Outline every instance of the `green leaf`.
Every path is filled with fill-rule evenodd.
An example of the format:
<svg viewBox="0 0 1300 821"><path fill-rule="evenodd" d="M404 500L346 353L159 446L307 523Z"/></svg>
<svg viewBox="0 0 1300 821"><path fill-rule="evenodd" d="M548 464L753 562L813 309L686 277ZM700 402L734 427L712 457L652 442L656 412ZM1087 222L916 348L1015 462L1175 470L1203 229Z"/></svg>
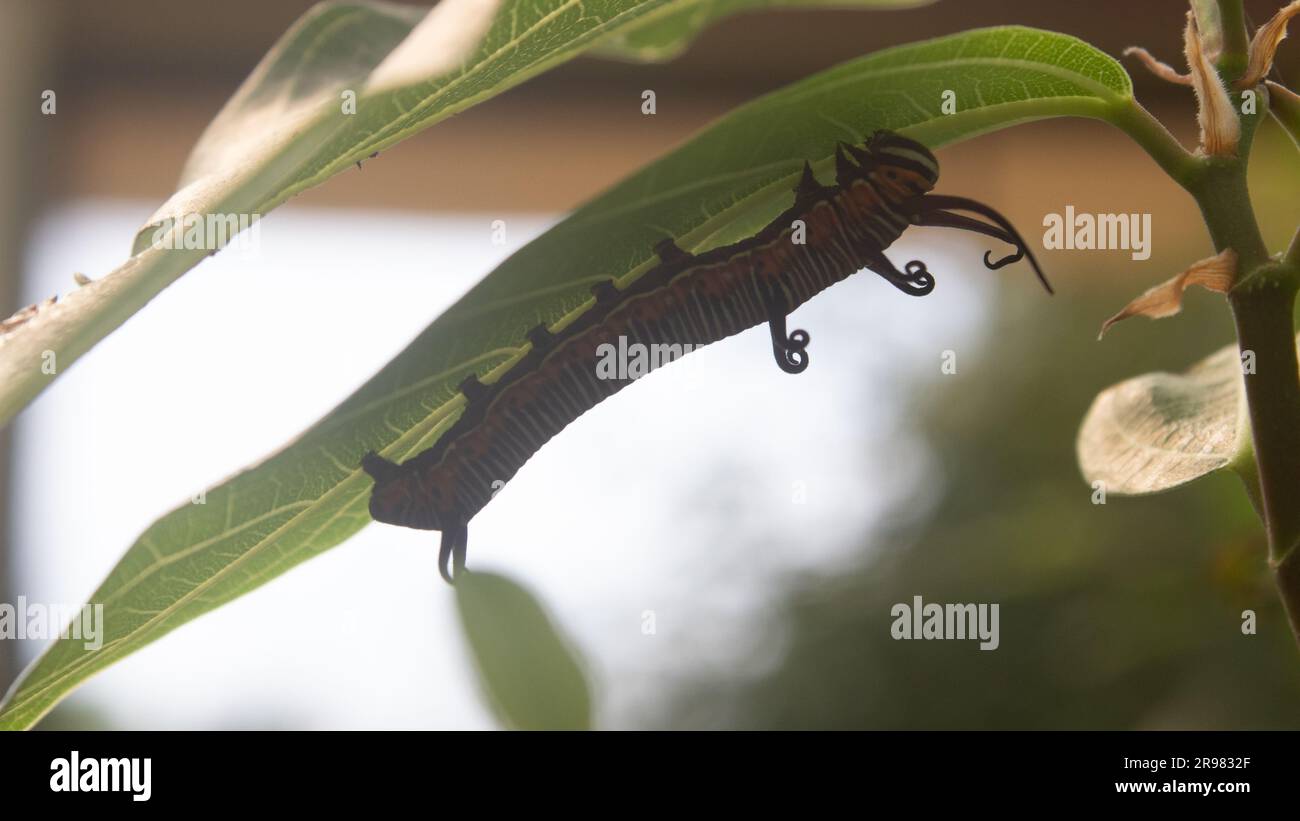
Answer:
<svg viewBox="0 0 1300 821"><path fill-rule="evenodd" d="M596 53L605 56L648 61L669 59L680 54L700 31L722 18L742 11L773 8L823 7L840 8L870 7L879 8L909 8L929 4L935 0L679 0L661 6L643 17L636 23L609 36L596 47Z"/></svg>
<svg viewBox="0 0 1300 821"><path fill-rule="evenodd" d="M185 217L241 220L247 226L288 199L424 129L574 57L672 0L441 0L435 11L380 2L323 2L308 10L278 41L202 135L183 171L180 188L135 236L131 258L111 272L75 290L0 335L0 424L4 424L71 364L222 243L209 240L202 248L160 247L171 229L185 228ZM355 93L355 113L347 113L344 94Z"/></svg>
<svg viewBox="0 0 1300 821"><path fill-rule="evenodd" d="M296 441L264 463L207 492L207 505L181 506L143 533L91 599L105 605L107 639L101 651L88 653L76 642L56 641L0 706L0 726L27 726L89 675L208 610L247 592L294 565L339 543L368 523L369 480L356 466L370 448L399 462L431 446L462 410L464 400L454 387L469 373L498 373L526 351L525 331L539 322L568 323L591 304L589 287L598 280L616 276L625 284L653 266L651 246L664 236L676 236L684 249L695 251L745 235L789 205L802 161L810 158L825 177L837 140L856 140L881 127L897 129L933 145L1039 118L1070 115L1107 118L1131 106L1129 78L1115 61L1073 37L1019 27L980 30L884 51L828 70L741 107L675 151L613 188L516 253L438 319L369 382ZM940 111L944 90L955 90L958 112L947 116Z"/></svg>
<svg viewBox="0 0 1300 821"><path fill-rule="evenodd" d="M1081 470L1087 482L1103 482L1106 492L1127 495L1154 493L1179 486L1226 467L1245 473L1253 470L1253 454L1243 378L1243 364L1236 345L1228 345L1181 374L1150 373L1124 381L1101 392L1092 403L1079 432L1076 449Z"/></svg>
<svg viewBox="0 0 1300 821"><path fill-rule="evenodd" d="M511 580L499 574L462 572L455 586L458 609L484 693L504 724L515 729L538 730L568 730L591 728L591 706L588 686L580 663L569 642L565 640L534 596Z"/></svg>

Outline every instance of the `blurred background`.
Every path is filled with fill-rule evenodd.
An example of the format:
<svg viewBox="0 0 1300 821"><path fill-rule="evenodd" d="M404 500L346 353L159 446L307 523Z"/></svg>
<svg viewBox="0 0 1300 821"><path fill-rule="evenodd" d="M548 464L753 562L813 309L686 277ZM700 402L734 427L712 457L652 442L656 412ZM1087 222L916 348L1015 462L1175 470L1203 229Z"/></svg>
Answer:
<svg viewBox="0 0 1300 821"><path fill-rule="evenodd" d="M547 446L475 521L471 566L507 573L537 593L586 659L601 728L1300 728L1300 660L1266 571L1264 538L1235 477L1220 475L1160 496L1094 503L1074 461L1074 436L1093 395L1110 384L1149 370L1181 370L1234 338L1223 300L1197 291L1176 319L1126 322L1097 343L1098 325L1133 296L1212 252L1193 203L1116 130L1073 119L1032 124L944 148L942 192L974 196L1001 208L1034 244L1059 293L1047 298L1022 264L993 274L981 266L982 242L915 229L889 252L894 260L925 259L941 284L926 300L908 300L872 276L858 276L799 310L793 325L812 331L812 368L795 380L775 369L763 328L701 352L607 401ZM201 264L71 369L0 434L0 600L81 604L143 528L183 499L285 444L361 384L493 266L564 214L749 98L879 48L990 24L1021 23L1074 33L1114 55L1134 43L1180 65L1183 2L952 0L908 11L784 11L736 16L707 31L679 60L659 66L579 59L423 133L286 204L264 220L257 254L223 253ZM101 276L126 258L135 229L170 195L188 149L259 58L310 3L287 0L0 1L0 315L74 286L73 273ZM46 718L43 727L168 728L492 727L428 533L372 526L343 545L156 642L92 680ZM1001 647L982 653L974 643L891 641L889 607L919 594L927 601L1001 603ZM1069 205L1081 212L1153 213L1152 258L1134 262L1125 251L1039 251L1043 215ZM1269 121L1259 136L1250 176L1267 241L1280 251L1300 217L1295 146ZM1140 98L1189 145L1195 137L1191 96L1130 66ZM38 641L0 641L0 690L42 649ZM1300 51L1283 44L1280 73L1294 82ZM505 248L486 241L494 219L509 225ZM657 91L657 116L640 114L641 90ZM57 115L40 114L42 90L57 91ZM1244 609L1259 614L1258 635L1241 634ZM1281 3L1247 2L1257 24ZM957 374L940 373L943 352L956 352Z"/></svg>

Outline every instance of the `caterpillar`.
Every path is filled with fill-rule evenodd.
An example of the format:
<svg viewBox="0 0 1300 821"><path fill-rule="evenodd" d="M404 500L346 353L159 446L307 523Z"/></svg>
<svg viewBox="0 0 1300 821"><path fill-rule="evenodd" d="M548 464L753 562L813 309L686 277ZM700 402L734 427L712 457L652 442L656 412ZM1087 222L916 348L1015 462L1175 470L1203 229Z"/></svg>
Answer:
<svg viewBox="0 0 1300 821"><path fill-rule="evenodd" d="M836 185L822 185L805 161L793 205L752 237L698 254L684 252L671 237L653 247L658 263L624 290L608 279L592 287L595 304L562 330L554 333L543 323L526 332L530 350L496 381L486 385L473 374L457 386L466 399L465 410L433 446L399 465L370 451L360 465L374 481L368 510L375 521L441 532L439 571L449 584L464 569L468 522L536 451L577 417L623 387L629 380L600 378L596 365L600 349L621 339L648 346L686 342L690 350L767 322L777 366L791 374L807 368L810 336L805 330L786 331L786 316L823 289L866 267L906 294L921 297L933 291L935 280L922 261L909 261L900 272L883 253L910 225L946 227L980 233L1014 246L1014 252L996 261L986 251L983 264L993 270L1026 258L1049 294L1053 290L1023 239L1009 221L991 207L971 199L930 193L938 181L939 162L923 144L885 130L875 132L860 146L838 143L835 153ZM983 216L987 223L957 211Z"/></svg>

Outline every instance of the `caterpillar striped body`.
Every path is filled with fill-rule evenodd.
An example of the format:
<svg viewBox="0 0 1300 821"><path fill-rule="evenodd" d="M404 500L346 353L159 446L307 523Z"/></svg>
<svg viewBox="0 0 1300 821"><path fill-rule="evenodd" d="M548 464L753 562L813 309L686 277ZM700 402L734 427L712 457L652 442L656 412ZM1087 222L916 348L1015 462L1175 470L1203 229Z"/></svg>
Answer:
<svg viewBox="0 0 1300 821"><path fill-rule="evenodd" d="M1012 245L1014 252L996 261L984 254L985 267L997 269L1026 257L1049 294L1051 288L1024 240L1010 223L992 208L970 199L932 194L940 170L935 156L921 143L888 131L876 131L861 147L840 143L835 152L836 185L819 184L806 161L792 206L752 237L698 254L687 253L668 237L654 247L659 263L624 290L609 280L594 286L595 305L558 333L541 324L526 333L531 349L495 382L486 385L472 375L458 386L467 400L464 412L433 446L400 465L369 452L360 465L375 480L368 509L375 521L442 532L439 569L449 583L464 568L468 522L537 450L579 416L631 381L601 378L596 367L599 349L622 340L647 346L688 343L692 348L715 342L762 323L768 323L776 362L785 372L798 373L808 367L808 332L786 329L786 316L820 291L867 267L908 295L930 294L936 282L922 261L910 261L900 272L883 253L911 225L947 227L981 233ZM957 211L985 216L986 223Z"/></svg>

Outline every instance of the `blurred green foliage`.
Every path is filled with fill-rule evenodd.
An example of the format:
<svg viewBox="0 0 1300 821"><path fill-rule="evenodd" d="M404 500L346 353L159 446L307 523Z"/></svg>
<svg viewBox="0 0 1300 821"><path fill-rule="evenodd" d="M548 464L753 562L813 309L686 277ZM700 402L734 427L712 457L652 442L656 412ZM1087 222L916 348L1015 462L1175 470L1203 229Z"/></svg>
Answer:
<svg viewBox="0 0 1300 821"><path fill-rule="evenodd" d="M570 642L562 635L535 596L513 580L499 574L479 572L461 572L456 583L456 600L464 631L486 700L506 726L517 729L589 729L591 724L591 698L581 662Z"/></svg>
<svg viewBox="0 0 1300 821"><path fill-rule="evenodd" d="M1300 728L1300 658L1267 570L1265 537L1236 476L1221 472L1169 493L1138 498L1110 496L1099 505L1075 465L1074 444L1079 422L1098 390L1150 370L1180 370L1235 338L1221 296L1191 293L1183 315L1161 321L1133 320L1097 343L1099 322L1154 281L1126 281L1121 275L1147 275L1159 265L1124 269L1120 258L1074 254L1047 257L1061 292L1051 302L1008 286L1001 294L986 348L964 353L958 375L931 378L915 392L914 429L930 445L937 468L922 491L934 504L929 513L880 535L864 536L857 563L829 574L795 578L777 597L788 649L780 662L765 672L736 675L717 670L687 675L666 699L660 724L677 727L935 729L940 728ZM1001 647L987 653L970 641L893 641L890 607L919 594L928 602L1000 603ZM1160 261L1197 259L1205 240L1184 225L1164 232ZM1258 169L1265 190L1295 174ZM1258 614L1257 635L1241 632L1245 609ZM764 544L736 548L736 555L758 555ZM1279 161L1275 150L1262 163Z"/></svg>

